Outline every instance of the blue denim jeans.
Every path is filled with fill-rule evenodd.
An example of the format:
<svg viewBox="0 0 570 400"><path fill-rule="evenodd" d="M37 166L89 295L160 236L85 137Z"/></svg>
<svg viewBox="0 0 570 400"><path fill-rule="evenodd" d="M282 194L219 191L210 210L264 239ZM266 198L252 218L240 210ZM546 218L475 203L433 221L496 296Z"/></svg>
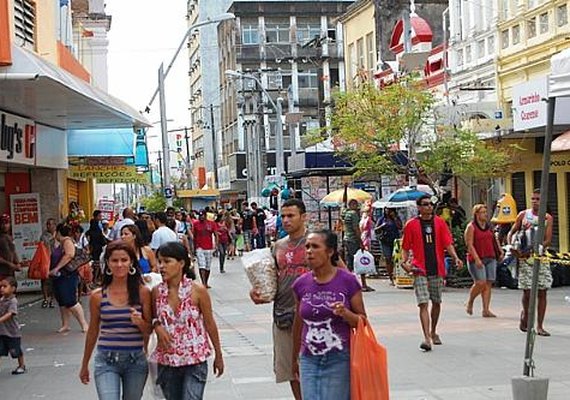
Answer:
<svg viewBox="0 0 570 400"><path fill-rule="evenodd" d="M303 399L317 400L350 400L350 354L347 349L346 351L332 351L322 356L304 355L300 355L300 377L302 396Z"/></svg>
<svg viewBox="0 0 570 400"><path fill-rule="evenodd" d="M204 392L207 378L208 370L207 362L203 362L199 364L177 367L158 365L158 370L157 383L161 388L164 396L166 400L199 400L203 399Z"/></svg>
<svg viewBox="0 0 570 400"><path fill-rule="evenodd" d="M148 373L148 365L145 353L141 350L139 351L117 351L113 352L107 351L97 351L95 358L94 376L99 400L141 400ZM122 387L122 397L121 394L121 385Z"/></svg>

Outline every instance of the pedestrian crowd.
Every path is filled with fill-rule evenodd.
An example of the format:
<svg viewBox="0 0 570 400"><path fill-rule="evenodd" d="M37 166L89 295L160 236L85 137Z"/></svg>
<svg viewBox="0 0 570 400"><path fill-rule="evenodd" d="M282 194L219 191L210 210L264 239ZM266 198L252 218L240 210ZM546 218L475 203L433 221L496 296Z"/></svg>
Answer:
<svg viewBox="0 0 570 400"><path fill-rule="evenodd" d="M395 209L386 209L380 219L353 199L341 213L344 234L341 241L336 233L328 230L308 230L306 205L299 199L284 200L278 213L260 209L255 202L242 204L242 210L208 208L189 213L169 207L165 212L135 214L134 210L126 208L111 228L99 210L94 212L87 231L83 232L68 221L57 224L53 218L46 221L46 229L39 239L49 253L49 278L42 280L43 308L59 307L61 319L60 333L69 331L72 315L86 334L84 354L79 376L82 383L87 384L93 379L100 399L141 399L151 366L157 366L153 382L167 399L203 399L208 372L208 359L213 356L212 368L216 377L224 373L224 361L208 288L213 258L217 256L220 274L226 273L226 260L238 257L244 252L270 247L277 273L277 289L273 301L273 351L276 382L289 382L294 399L351 399L351 333L366 316L363 293L375 290L367 284L366 274L355 275L355 254L362 249L370 250L374 242L379 242L389 277L393 282L396 273L392 255L396 241L401 240L402 268L412 276L422 335L420 349L426 352L443 343L438 330L445 279L450 266L447 257L458 268L463 268L463 261L457 253L450 227L466 224L464 232L468 269L473 281L465 307L467 314L472 315L476 298L481 297L483 318L497 317L490 309L492 287L497 275L497 266L506 257L501 240L495 234L485 204L474 205L470 222L456 201L450 201L449 218L445 219L445 210L435 208L430 195L417 198L418 215L403 224ZM0 225L0 357L9 355L19 361L13 374L26 373L21 344L14 274L21 268L11 237L9 216L1 216ZM505 238L512 246L511 256L519 265L519 285L523 293L519 330L527 331L532 266L537 255L531 249L538 223L539 191L534 190L531 208L520 212ZM549 266L540 260L537 334L549 336L543 325L546 309L546 292L552 282ZM83 250L91 258L91 279L89 287L81 283L83 266L71 268ZM90 291L89 319L87 323L79 298L82 290ZM543 248L551 242L553 219L548 213ZM255 287L249 293L254 304L269 303ZM94 358L94 372L90 373L90 360Z"/></svg>

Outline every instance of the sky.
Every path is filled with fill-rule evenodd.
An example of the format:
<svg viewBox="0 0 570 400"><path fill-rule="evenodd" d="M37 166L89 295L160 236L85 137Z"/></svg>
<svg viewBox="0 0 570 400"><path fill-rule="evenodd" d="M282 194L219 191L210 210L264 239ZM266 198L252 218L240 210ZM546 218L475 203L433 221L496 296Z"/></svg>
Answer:
<svg viewBox="0 0 570 400"><path fill-rule="evenodd" d="M158 87L158 71L161 61L166 68L187 30L186 11L186 1L180 0L107 0L105 12L113 18L108 36L109 41L108 54L108 92L124 101L137 110L143 110ZM189 124L188 97L188 52L184 45L165 82L166 111L168 122L168 129L176 129ZM149 131L149 149L151 161L158 157L156 151L161 149L160 132L160 122ZM151 123L159 121L159 100L158 95L151 107L151 112L145 115Z"/></svg>

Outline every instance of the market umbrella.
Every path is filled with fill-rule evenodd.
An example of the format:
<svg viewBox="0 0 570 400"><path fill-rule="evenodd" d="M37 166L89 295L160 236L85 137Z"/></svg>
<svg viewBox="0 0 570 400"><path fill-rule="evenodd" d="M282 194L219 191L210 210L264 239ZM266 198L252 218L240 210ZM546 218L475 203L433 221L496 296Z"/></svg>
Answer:
<svg viewBox="0 0 570 400"><path fill-rule="evenodd" d="M336 190L328 194L320 201L320 205L326 207L339 207L347 203L351 200L356 200L361 203L372 199L372 196L368 193L359 189L349 188L342 189Z"/></svg>
<svg viewBox="0 0 570 400"><path fill-rule="evenodd" d="M417 199L425 195L431 195L433 192L429 186L423 185L419 188L411 187L406 187L398 189L397 190L374 203L373 202L373 207L378 208L403 208L411 206L414 206Z"/></svg>

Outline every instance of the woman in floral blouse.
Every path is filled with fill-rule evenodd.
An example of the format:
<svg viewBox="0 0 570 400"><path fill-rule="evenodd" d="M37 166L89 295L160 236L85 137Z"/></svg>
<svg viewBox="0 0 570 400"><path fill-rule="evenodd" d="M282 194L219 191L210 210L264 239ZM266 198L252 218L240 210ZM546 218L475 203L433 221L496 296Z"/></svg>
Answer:
<svg viewBox="0 0 570 400"><path fill-rule="evenodd" d="M157 382L167 400L191 400L203 398L208 369L206 360L211 354L213 345L215 354L213 365L213 370L217 377L223 373L224 367L218 331L213 315L210 297L206 288L194 281L195 275L191 267L186 248L178 242L170 242L161 246L158 251L159 270L164 281L153 289L153 324L158 340L157 347L150 359L158 364Z"/></svg>

